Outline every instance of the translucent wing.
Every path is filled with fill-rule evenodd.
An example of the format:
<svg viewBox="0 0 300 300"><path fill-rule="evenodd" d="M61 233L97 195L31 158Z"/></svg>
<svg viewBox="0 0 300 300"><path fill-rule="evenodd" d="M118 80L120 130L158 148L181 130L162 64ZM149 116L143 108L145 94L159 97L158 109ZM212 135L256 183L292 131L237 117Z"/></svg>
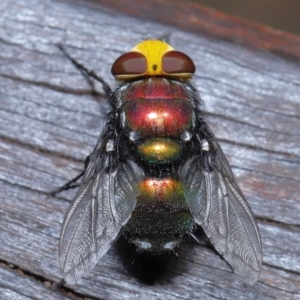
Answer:
<svg viewBox="0 0 300 300"><path fill-rule="evenodd" d="M138 166L132 162L119 163L117 168L113 171L110 165L113 160L111 155L104 155L95 150L91 157L86 169L83 182L65 218L62 229L60 241L60 264L65 281L69 284L76 284L83 276L88 274L99 260L108 250L120 231L122 227L129 219L136 204L136 198L138 193L137 184L143 175Z"/></svg>
<svg viewBox="0 0 300 300"><path fill-rule="evenodd" d="M206 234L215 248L229 263L236 273L244 277L248 282L252 284L256 282L261 271L262 259L261 239L256 221L250 207L246 201L235 180L227 160L217 142L211 137L206 136L206 139L202 139L202 146L201 154L192 158L187 161L181 170L179 176L184 185L185 195L188 205L196 223L202 226Z"/></svg>

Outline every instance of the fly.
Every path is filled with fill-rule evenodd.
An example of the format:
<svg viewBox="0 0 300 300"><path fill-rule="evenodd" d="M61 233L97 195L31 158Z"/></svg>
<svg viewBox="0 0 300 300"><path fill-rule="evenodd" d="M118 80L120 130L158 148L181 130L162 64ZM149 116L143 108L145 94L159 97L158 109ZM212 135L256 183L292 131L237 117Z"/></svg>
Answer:
<svg viewBox="0 0 300 300"><path fill-rule="evenodd" d="M185 54L175 50L168 44L160 40L147 40L140 43L129 52L122 55L114 62L111 71L119 84L113 91L103 79L72 60L84 73L101 82L107 95L110 107L106 124L92 153L88 156L82 181L72 204L64 219L61 233L59 250L60 264L65 282L69 284L75 284L84 276L88 275L119 235L123 235L141 251L159 253L171 251L181 243L184 235L189 234L193 237L193 230L197 225L201 226L215 248L231 266L235 272L251 283L256 282L261 271L262 259L261 239L256 221L250 207L237 184L230 167L216 138L207 124L203 113L200 108L201 100L197 91L190 82L195 70L194 62Z"/></svg>

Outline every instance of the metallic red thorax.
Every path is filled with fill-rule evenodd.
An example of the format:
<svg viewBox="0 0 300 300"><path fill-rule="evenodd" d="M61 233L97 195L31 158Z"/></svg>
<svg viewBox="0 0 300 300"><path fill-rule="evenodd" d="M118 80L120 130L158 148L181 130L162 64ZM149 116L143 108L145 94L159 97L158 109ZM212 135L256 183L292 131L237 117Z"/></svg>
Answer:
<svg viewBox="0 0 300 300"><path fill-rule="evenodd" d="M134 84L128 89L123 109L126 117L125 126L128 130L135 131L139 131L142 137L171 137L178 138L182 132L189 129L192 125L192 108L189 102L189 96L186 90L181 85L173 84L162 78L155 78L150 81L140 81Z"/></svg>

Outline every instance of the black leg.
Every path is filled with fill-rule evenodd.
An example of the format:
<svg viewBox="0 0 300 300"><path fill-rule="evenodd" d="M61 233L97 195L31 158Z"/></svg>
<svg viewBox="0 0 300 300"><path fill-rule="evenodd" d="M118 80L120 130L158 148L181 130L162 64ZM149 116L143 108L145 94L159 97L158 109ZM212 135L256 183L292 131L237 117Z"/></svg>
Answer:
<svg viewBox="0 0 300 300"><path fill-rule="evenodd" d="M83 176L85 170L78 175L76 177L69 181L65 184L57 189L51 192L50 191L50 195L54 197L57 194L65 190L67 190L78 187L79 185L79 183L76 183L77 180Z"/></svg>
<svg viewBox="0 0 300 300"><path fill-rule="evenodd" d="M109 98L111 94L111 90L110 86L106 83L104 79L97 75L93 70L89 70L80 63L78 62L73 58L70 55L67 51L62 44L58 44L58 47L64 54L76 67L83 75L87 80L91 86L94 92L95 92L94 83L91 79L91 77L98 81L102 84L104 90L108 98Z"/></svg>
<svg viewBox="0 0 300 300"><path fill-rule="evenodd" d="M54 292L60 288L64 283L65 285L65 282L63 278L62 280L61 280L57 283L52 284L52 286L50 288L50 293Z"/></svg>
<svg viewBox="0 0 300 300"><path fill-rule="evenodd" d="M171 35L173 33L169 32L168 33L164 33L161 38L162 40L169 44L170 43Z"/></svg>
<svg viewBox="0 0 300 300"><path fill-rule="evenodd" d="M90 85L92 89L95 96L97 95L97 93L95 87L94 82L91 78L95 79L96 80L101 83L106 94L108 98L109 99L112 92L110 86L104 80L104 79L97 75L93 70L89 70L80 63L75 60L68 52L62 44L58 44L57 46L63 53L74 65L81 73L86 79ZM76 181L84 175L84 170L77 176L59 188L49 193L52 196L54 196L62 191L78 187L80 185ZM85 167L86 167L88 162L89 156L86 158Z"/></svg>

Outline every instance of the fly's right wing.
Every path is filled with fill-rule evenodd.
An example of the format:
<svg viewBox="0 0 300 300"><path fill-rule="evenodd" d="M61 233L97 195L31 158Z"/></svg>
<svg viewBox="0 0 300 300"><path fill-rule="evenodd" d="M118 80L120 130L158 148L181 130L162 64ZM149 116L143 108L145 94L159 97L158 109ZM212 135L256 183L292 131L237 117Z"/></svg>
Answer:
<svg viewBox="0 0 300 300"><path fill-rule="evenodd" d="M212 135L209 129L207 129L205 138L200 139L203 146L198 155L189 159L181 169L179 177L183 184L185 197L191 213L196 223L202 226L204 231L217 251L228 261L236 273L244 277L248 282L252 284L256 282L260 273L262 264L262 249L260 236L257 224L254 216L235 180L230 167L219 145Z"/></svg>
<svg viewBox="0 0 300 300"><path fill-rule="evenodd" d="M107 252L111 245L118 235L123 225L127 223L136 204L136 199L138 195L138 184L143 176L141 169L132 161L119 162L115 151L105 152L102 147L103 141L99 145L100 150L96 148L90 157L82 183L68 212L65 217L61 233L60 244L60 263L65 282L69 284L76 284L81 278L89 273L103 255ZM117 168L112 168L112 164L117 164ZM113 143L110 139L106 143ZM105 148L111 148L109 145Z"/></svg>

